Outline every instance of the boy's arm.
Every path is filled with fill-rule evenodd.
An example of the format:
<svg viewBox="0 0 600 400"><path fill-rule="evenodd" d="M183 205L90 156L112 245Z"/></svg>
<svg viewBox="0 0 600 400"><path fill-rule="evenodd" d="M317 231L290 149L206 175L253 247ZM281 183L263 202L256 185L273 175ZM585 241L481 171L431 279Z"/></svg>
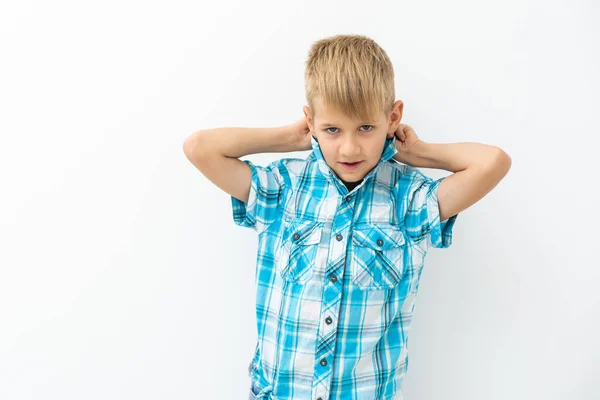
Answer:
<svg viewBox="0 0 600 400"><path fill-rule="evenodd" d="M204 176L221 189L232 196L246 203L248 202L252 179L252 171L249 165L237 158L247 155L259 153L296 151L298 147L298 136L294 133L293 125L281 127L269 128L221 128L202 130L195 132L184 141L183 150L188 159Z"/></svg>
<svg viewBox="0 0 600 400"><path fill-rule="evenodd" d="M511 166L511 158L500 148L489 145L477 143L452 143L446 144L426 143L416 138L413 130L409 128L400 136L405 140L397 145L399 151L393 158L403 163L416 167L443 169L455 173L443 179L439 185L437 195L439 208L440 220L442 222L466 209L478 201L491 191L507 173Z"/></svg>

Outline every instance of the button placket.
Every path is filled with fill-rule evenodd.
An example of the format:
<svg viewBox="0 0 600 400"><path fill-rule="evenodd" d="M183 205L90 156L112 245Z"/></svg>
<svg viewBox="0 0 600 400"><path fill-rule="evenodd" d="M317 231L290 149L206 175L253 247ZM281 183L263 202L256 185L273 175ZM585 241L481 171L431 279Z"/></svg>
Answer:
<svg viewBox="0 0 600 400"><path fill-rule="evenodd" d="M324 324L322 324L322 329L325 335L329 335L331 332L331 331L335 329L335 324L333 324L334 319L330 316L333 314L328 314L326 318L322 321L324 321Z"/></svg>
<svg viewBox="0 0 600 400"><path fill-rule="evenodd" d="M317 364L315 370L315 379L319 379L319 384L313 388L313 399L328 398L333 371L333 359L336 347L335 336L338 326L337 321L340 309L342 293L340 286L342 282L337 280L343 277L345 266L344 258L350 237L349 228L351 224L353 212L352 207L346 206L342 203L340 211L331 223L332 238L328 259L333 264L327 264L325 269L327 274L325 278L329 280L323 288L323 293L319 332L317 336L317 342L315 357Z"/></svg>

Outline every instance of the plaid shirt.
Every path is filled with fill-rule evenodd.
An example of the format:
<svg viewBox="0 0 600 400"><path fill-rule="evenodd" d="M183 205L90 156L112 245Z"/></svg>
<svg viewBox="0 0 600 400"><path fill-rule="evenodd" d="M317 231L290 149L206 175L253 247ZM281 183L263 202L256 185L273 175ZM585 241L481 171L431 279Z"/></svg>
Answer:
<svg viewBox="0 0 600 400"><path fill-rule="evenodd" d="M387 139L379 163L364 177L363 181L350 192L325 161L317 141L312 137L312 153L306 158L281 158L263 167L244 160L252 169L252 178L248 204L231 196L233 219L237 225L254 229L258 235L258 250L255 274L258 341L249 368L249 376L259 391L257 399L368 400L402 399L402 383L408 367L407 340L425 255L429 247L444 248L451 246L453 225L458 215L440 223L437 195L438 186L442 179L434 180L424 175L416 168L396 162L392 157L397 152L395 138Z"/></svg>

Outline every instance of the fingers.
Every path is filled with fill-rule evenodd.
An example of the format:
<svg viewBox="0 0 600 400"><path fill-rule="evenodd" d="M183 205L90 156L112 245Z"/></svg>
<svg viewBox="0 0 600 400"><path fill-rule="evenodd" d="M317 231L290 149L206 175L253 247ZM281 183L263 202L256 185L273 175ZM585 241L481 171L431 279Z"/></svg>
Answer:
<svg viewBox="0 0 600 400"><path fill-rule="evenodd" d="M395 133L395 136L403 143L408 139L413 136L417 137L416 136L416 134L411 126L404 124L400 123Z"/></svg>
<svg viewBox="0 0 600 400"><path fill-rule="evenodd" d="M404 131L404 126L400 126L398 130L396 131L396 135L398 139L402 142L404 142L406 139L406 135Z"/></svg>

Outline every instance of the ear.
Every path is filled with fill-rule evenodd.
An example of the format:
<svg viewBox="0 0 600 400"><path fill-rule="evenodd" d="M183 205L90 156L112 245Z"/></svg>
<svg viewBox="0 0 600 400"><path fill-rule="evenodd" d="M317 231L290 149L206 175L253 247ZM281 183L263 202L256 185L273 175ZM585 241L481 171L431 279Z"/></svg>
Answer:
<svg viewBox="0 0 600 400"><path fill-rule="evenodd" d="M392 110L389 116L389 126L387 136L388 138L392 138L395 134L395 130L396 131L400 125L403 113L403 107L404 103L400 100L397 100L392 107Z"/></svg>
<svg viewBox="0 0 600 400"><path fill-rule="evenodd" d="M303 112L307 122L308 127L311 132L314 132L314 127L313 125L314 123L310 115L310 110L307 106L303 106Z"/></svg>

